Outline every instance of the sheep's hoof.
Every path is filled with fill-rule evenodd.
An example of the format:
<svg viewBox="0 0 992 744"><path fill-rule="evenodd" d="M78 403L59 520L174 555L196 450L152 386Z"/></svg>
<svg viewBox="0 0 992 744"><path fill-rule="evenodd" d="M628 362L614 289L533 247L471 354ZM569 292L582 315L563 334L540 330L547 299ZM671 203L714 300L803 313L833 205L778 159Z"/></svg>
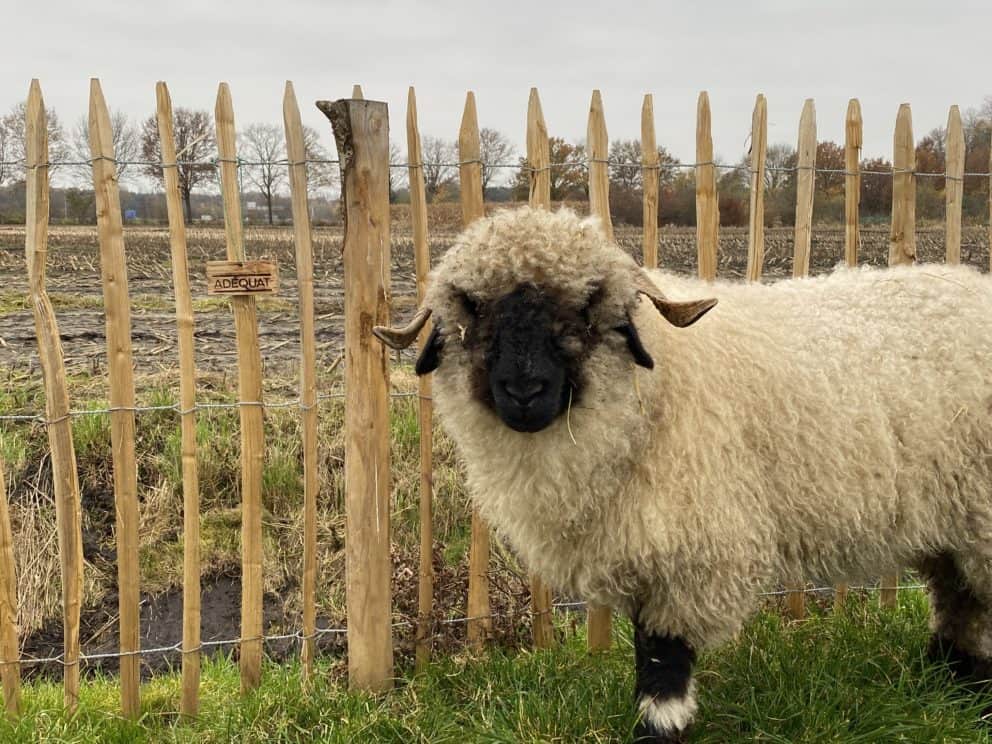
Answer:
<svg viewBox="0 0 992 744"><path fill-rule="evenodd" d="M634 730L633 742L637 744L684 744L688 741L687 736L687 730L675 731L677 730L663 731L659 731L653 726L643 721L639 722Z"/></svg>

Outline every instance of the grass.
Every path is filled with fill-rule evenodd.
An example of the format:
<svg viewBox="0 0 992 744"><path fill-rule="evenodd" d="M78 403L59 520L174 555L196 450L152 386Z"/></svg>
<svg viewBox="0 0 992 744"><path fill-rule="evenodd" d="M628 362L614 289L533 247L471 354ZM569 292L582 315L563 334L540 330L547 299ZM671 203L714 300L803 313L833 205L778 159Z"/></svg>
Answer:
<svg viewBox="0 0 992 744"><path fill-rule="evenodd" d="M618 621L613 650L593 658L586 653L581 628L553 651L517 652L495 649L481 656L457 655L440 659L419 677L403 672L393 692L378 697L347 692L340 661L321 659L313 689L301 693L297 664L267 664L260 689L240 697L237 665L225 656L204 664L201 716L193 722L179 722L176 713L179 689L178 674L159 675L143 686L142 718L132 723L119 718L119 690L113 677L98 677L84 681L80 710L70 719L61 712L61 686L55 681L34 681L25 686L25 710L19 723L0 722L1 741L120 742L263 742L605 742L626 740L634 724L630 627ZM979 718L990 699L952 682L943 666L924 662L927 604L922 593L906 593L898 610L880 610L873 599L853 598L844 612L815 611L807 622L792 625L773 612L762 613L747 625L737 641L702 656L698 667L700 711L691 742L989 742L989 731Z"/></svg>

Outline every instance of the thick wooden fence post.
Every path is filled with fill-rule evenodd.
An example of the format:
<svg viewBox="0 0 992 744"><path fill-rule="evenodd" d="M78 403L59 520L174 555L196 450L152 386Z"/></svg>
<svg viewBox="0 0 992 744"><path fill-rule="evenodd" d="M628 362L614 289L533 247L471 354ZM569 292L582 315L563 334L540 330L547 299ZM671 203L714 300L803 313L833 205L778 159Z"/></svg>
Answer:
<svg viewBox="0 0 992 744"><path fill-rule="evenodd" d="M90 87L89 130L106 323L106 337L110 392L113 480L115 500L119 606L120 676L123 714L131 719L139 715L140 655L137 466L135 452L135 396L128 282L113 135L109 114L98 79L93 78Z"/></svg>
<svg viewBox="0 0 992 744"><path fill-rule="evenodd" d="M800 119L797 152L797 188L794 242L794 256L793 277L806 277L809 272L811 244L811 233L814 197L816 153L817 146L816 135L816 117L813 99L806 99Z"/></svg>
<svg viewBox="0 0 992 744"><path fill-rule="evenodd" d="M235 325L238 359L241 442L242 550L241 642L240 657L241 688L244 693L258 686L261 680L263 621L263 562L261 505L264 447L262 371L255 298L250 296L233 296L231 302ZM225 220L227 259L231 261L246 261L243 238L234 114L229 85L220 83L215 108L218 155Z"/></svg>
<svg viewBox="0 0 992 744"><path fill-rule="evenodd" d="M304 485L303 559L302 580L303 616L303 636L301 658L304 683L312 678L315 650L316 614L317 527L318 471L318 425L313 264L313 255L308 200L306 150L300 113L292 82L287 81L284 90L283 113L289 173L296 259L301 348L300 371L300 402L301 406Z"/></svg>
<svg viewBox="0 0 992 744"><path fill-rule="evenodd" d="M418 379L418 420L420 431L420 480L419 513L420 547L418 577L418 613L415 640L415 668L418 673L425 670L431 656L431 618L433 610L434 577L433 564L434 539L433 534L433 428L432 375L420 375ZM428 221L421 140L419 130L415 91L412 85L409 89L406 125L408 152L409 185L418 306L422 303L426 291L427 279L430 269L430 253L428 239ZM432 325L429 320L421 332L419 346L422 350L431 332Z"/></svg>
<svg viewBox="0 0 992 744"><path fill-rule="evenodd" d="M658 218L659 196L659 156L657 148L652 94L646 94L643 99L641 117L642 182L643 198L642 218L643 228L643 236L642 253L644 266L649 269L658 269Z"/></svg>
<svg viewBox="0 0 992 744"><path fill-rule="evenodd" d="M860 162L863 139L863 127L861 109L858 99L850 99L848 106L845 123L845 259L848 266L853 267L857 265L858 252L860 247L860 219L859 214L861 181ZM843 600L838 589L838 599Z"/></svg>
<svg viewBox="0 0 992 744"><path fill-rule="evenodd" d="M614 240L609 201L608 137L602 98L599 90L593 90L587 127L588 164L590 209L591 214L600 218L609 240ZM590 651L598 651L607 649L611 646L612 626L612 617L610 608L590 604L587 610L587 643Z"/></svg>
<svg viewBox="0 0 992 744"><path fill-rule="evenodd" d="M765 98L761 93L757 95L752 117L750 160L750 195L748 253L746 276L748 281L758 281L762 274L764 255L764 196L767 141L767 106Z"/></svg>
<svg viewBox="0 0 992 744"><path fill-rule="evenodd" d="M473 510L469 556L469 581L467 607L467 637L470 644L478 648L490 637L492 625L489 591L490 533L489 527L477 513ZM474 92L468 91L458 138L460 197L464 228L485 215L482 179L481 147Z"/></svg>
<svg viewBox="0 0 992 744"><path fill-rule="evenodd" d="M0 678L2 682L5 710L10 719L16 718L20 711L20 675L17 621L17 601L16 568L12 533L10 524L7 493L2 462L0 462L0 666Z"/></svg>
<svg viewBox="0 0 992 744"><path fill-rule="evenodd" d="M696 154L695 177L697 249L698 257L698 271L701 279L712 280L716 277L719 221L719 214L715 164L713 160L713 145L711 131L711 110L707 91L701 91L697 102Z"/></svg>
<svg viewBox="0 0 992 744"><path fill-rule="evenodd" d="M815 173L816 135L815 109L812 99L806 99L800 120L797 153L797 200L795 224L793 276L798 278L808 276L811 239L811 230ZM801 577L800 584L787 587L786 603L789 616L798 621L806 616L806 599Z"/></svg>
<svg viewBox="0 0 992 744"><path fill-rule="evenodd" d="M526 137L529 174L529 206L549 210L551 206L550 173L550 141L537 88L531 88L528 103ZM548 648L554 644L554 630L552 614L552 595L550 587L533 571L530 575L530 580L533 640L536 648Z"/></svg>
<svg viewBox="0 0 992 744"><path fill-rule="evenodd" d="M946 141L945 189L946 207L945 239L946 255L946 263L959 265L961 257L961 232L963 184L965 161L965 144L961 117L958 105L952 105L948 117Z"/></svg>
<svg viewBox="0 0 992 744"><path fill-rule="evenodd" d="M32 80L27 103L25 126L26 160L26 258L30 294L45 390L48 441L51 453L53 486L61 564L64 642L64 703L69 714L76 710L79 696L80 618L83 587L83 565L80 494L61 341L54 313L45 286L49 208L49 178L47 120L40 86L37 80Z"/></svg>
<svg viewBox="0 0 992 744"><path fill-rule="evenodd" d="M199 710L201 593L200 578L200 506L195 415L196 397L196 378L194 350L194 317L188 270L188 257L185 226L179 186L177 159L173 129L173 114L171 97L165 82L156 85L157 114L170 236L170 246L177 325L180 382L181 462L183 485L183 613L181 714L188 717L196 716Z"/></svg>
<svg viewBox="0 0 992 744"><path fill-rule="evenodd" d="M387 105L382 102L357 100L319 101L316 105L331 121L341 163L345 229L343 252L345 276L346 415L345 420L345 493L347 524L346 555L349 680L352 688L380 692L392 687L393 655L391 604L389 412L388 357L385 349L371 339L372 326L389 324L390 226L388 196L389 137Z"/></svg>
<svg viewBox="0 0 992 744"><path fill-rule="evenodd" d="M911 110L909 103L903 103L899 108L894 136L893 179L891 225L889 251L889 265L913 264L916 259L915 213L915 143L913 139Z"/></svg>

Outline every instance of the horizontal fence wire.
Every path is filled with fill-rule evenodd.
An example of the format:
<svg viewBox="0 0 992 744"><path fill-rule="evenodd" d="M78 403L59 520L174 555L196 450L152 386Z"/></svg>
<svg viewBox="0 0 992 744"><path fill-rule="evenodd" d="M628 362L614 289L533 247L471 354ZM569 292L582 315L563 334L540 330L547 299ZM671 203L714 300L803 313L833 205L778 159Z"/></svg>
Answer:
<svg viewBox="0 0 992 744"><path fill-rule="evenodd" d="M52 425L67 419L93 415L106 415L121 411L139 413L166 411L173 411L182 416L201 410L234 409L245 407L260 407L264 409L281 409L297 407L301 410L308 410L313 407L298 399L269 402L260 401L204 402L195 404L190 408L184 410L178 402L143 406L122 406L73 410L63 416L49 420L45 415L37 413L13 414L0 414L0 422L8 422L35 423L43 425ZM417 391L389 393L393 399L418 398L425 400L432 400L431 396L421 396ZM346 398L345 392L336 392L317 395L317 402Z"/></svg>
<svg viewBox="0 0 992 744"><path fill-rule="evenodd" d="M613 169L626 170L655 170L660 171L696 168L710 166L721 170L755 172L748 163L719 163L714 161L686 162L677 161L646 165L641 163L603 159L590 159L549 164L541 168L531 167L527 162L509 163L489 163L480 159L451 161L435 161L416 163L389 163L389 169L454 168L470 164L478 164L491 169L513 169L535 173L547 170L570 169L588 169L589 162L602 163ZM316 165L341 164L339 159L310 158L300 161L291 161L287 159L265 160L212 158L204 160L188 160L171 163L143 160L120 160L104 157L75 160L56 160L30 165L24 160L0 160L0 167L41 168L56 168L66 166L82 167L91 166L96 160L109 160L117 165L159 168L190 167L209 167L218 168L221 163L232 162L241 167ZM908 173L921 177L943 178L956 181L965 178L992 177L991 172L966 172L959 176L953 176L946 173L892 168L880 170L868 169L850 170L810 166L777 166L765 164L764 171L783 173L795 173L808 170L829 175L872 175L889 176Z"/></svg>
<svg viewBox="0 0 992 744"><path fill-rule="evenodd" d="M64 653L48 657L28 657L16 660L0 660L0 667L9 665L32 666L47 664L58 664L66 667L82 663L135 656L162 656L173 653L187 654L199 652L212 648L235 646L248 642L305 641L328 635L348 635L347 627L316 628L312 634L306 636L301 629L290 633L207 641L201 641L198 646L184 650L181 640L167 646L150 647L127 652L108 652L79 655L78 661L71 664L65 661ZM526 608L518 611L438 620L434 622L434 626L448 626L466 624L473 621L525 617L546 614L546 611L538 612ZM836 592L834 587L823 586L794 590L779 590L758 593L762 597L774 597L801 592L807 594ZM573 611L587 608L587 602L553 602L552 611ZM391 624L392 629L414 629L417 624L411 621L403 620ZM854 592L877 592L882 588L878 586L852 586L847 589ZM897 591L915 591L926 589L926 584L896 586ZM438 638L436 632L431 638Z"/></svg>

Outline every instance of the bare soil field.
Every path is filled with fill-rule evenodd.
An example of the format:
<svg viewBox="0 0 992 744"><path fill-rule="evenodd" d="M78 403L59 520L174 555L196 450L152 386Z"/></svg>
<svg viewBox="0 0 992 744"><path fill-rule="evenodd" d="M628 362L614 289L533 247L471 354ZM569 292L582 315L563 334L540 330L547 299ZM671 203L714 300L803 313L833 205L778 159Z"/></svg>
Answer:
<svg viewBox="0 0 992 744"><path fill-rule="evenodd" d="M105 366L104 325L96 228L76 228L52 228L49 241L48 288L56 310L69 372L99 373ZM132 306L133 338L137 370L144 372L164 371L175 366L176 341L168 237L165 228L128 228L125 235ZM249 257L276 259L280 268L280 294L259 302L260 333L263 358L268 368L292 366L299 355L292 231L287 228L253 228L246 231L246 251ZM223 229L198 227L189 231L189 262L195 299L198 368L210 371L232 371L236 354L233 323L225 300L206 297L205 261L225 258ZM29 370L37 367L32 315L24 298L26 287L23 227L0 227L0 368ZM339 227L314 230L315 273L318 355L321 364L330 365L340 352L343 330L342 234ZM401 316L416 302L411 235L406 220L400 218L392 231L392 310ZM687 273L696 271L695 228L662 228L659 251L662 268ZM727 278L742 278L746 264L747 229L723 228L719 237L719 276ZM771 228L766 233L765 276L770 279L791 274L793 228ZM814 230L810 271L826 272L843 258L843 229L821 228ZM859 260L864 263L883 266L887 260L888 228L864 228ZM985 228L966 228L962 253L965 262L988 267L988 246ZM943 259L943 227L918 231L918 257L923 262ZM457 232L449 226L431 233L432 256L435 261L450 245ZM617 228L617 240L638 259L641 255L640 229Z"/></svg>

